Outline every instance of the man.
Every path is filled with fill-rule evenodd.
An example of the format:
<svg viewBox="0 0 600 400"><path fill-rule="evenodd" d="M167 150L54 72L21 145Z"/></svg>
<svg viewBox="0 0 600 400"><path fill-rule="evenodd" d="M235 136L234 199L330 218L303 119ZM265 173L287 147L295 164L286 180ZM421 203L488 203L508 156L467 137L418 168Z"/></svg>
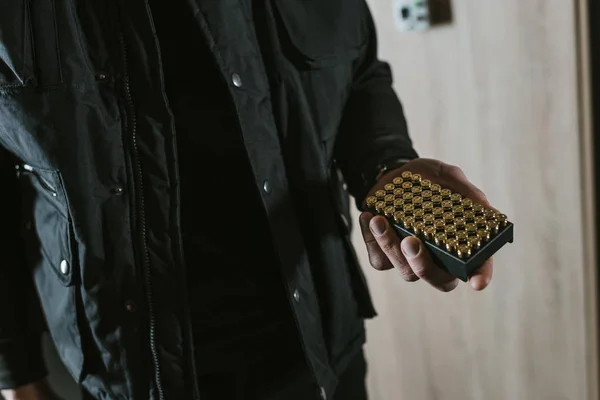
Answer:
<svg viewBox="0 0 600 400"><path fill-rule="evenodd" d="M2 184L5 196L0 269L0 388L7 399L55 399L47 385L40 347L41 331L48 329L69 372L91 399L366 399L363 321L376 315L350 241L349 193L358 205L390 175L410 169L486 204L485 198L456 167L416 156L387 64L378 60L374 25L364 0L149 1L65 0L25 2L9 0L0 4L0 138L2 146ZM363 213L360 222L372 265L379 270L397 268L407 282L422 279L441 290L451 291L458 281L433 264L417 239L401 242L382 218ZM483 289L491 279L491 261L470 280L475 290Z"/></svg>

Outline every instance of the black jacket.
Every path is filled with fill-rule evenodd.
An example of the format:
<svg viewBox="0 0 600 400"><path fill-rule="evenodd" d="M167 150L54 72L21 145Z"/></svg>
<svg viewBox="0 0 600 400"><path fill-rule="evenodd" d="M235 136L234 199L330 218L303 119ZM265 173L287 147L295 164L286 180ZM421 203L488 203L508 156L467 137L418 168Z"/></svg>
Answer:
<svg viewBox="0 0 600 400"><path fill-rule="evenodd" d="M0 169L5 211L0 232L0 387L11 387L40 379L45 373L40 350L40 333L47 327L69 371L96 399L196 399L180 224L176 133L163 85L160 54L149 7L144 0L29 1L7 0L0 2ZM205 36L187 39L207 41L229 87L248 155L268 218L303 347L321 392L329 397L335 390L337 377L364 341L363 319L376 315L350 241L350 193L359 203L371 185L377 166L391 159L416 157L408 135L402 109L393 89L389 66L378 60L374 25L364 0L295 0L217 1L189 0L189 7Z"/></svg>

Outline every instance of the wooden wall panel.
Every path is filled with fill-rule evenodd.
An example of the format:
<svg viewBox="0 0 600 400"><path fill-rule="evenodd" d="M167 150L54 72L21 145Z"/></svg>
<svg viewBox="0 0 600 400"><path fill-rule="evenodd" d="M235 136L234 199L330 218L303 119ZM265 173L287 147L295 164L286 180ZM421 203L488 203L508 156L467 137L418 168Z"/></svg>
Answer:
<svg viewBox="0 0 600 400"><path fill-rule="evenodd" d="M381 273L370 269L358 228L353 235L369 280L380 316L369 323L368 354L370 362L369 384L373 400L501 400L574 400L595 398L592 382L595 378L595 321L590 292L596 286L585 283L595 276L584 232L592 233L583 210L590 211L589 191L584 191L587 175L582 173L584 126L581 110L581 75L578 14L575 0L454 0L454 24L422 33L397 33L391 15L391 0L370 0L370 5L378 26L381 56L392 64L398 93L404 104L412 136L421 155L460 165L473 182L487 193L490 201L515 223L516 241L496 256L494 281L487 291L477 294L462 284L454 293L441 294L422 283L406 284L395 271Z"/></svg>

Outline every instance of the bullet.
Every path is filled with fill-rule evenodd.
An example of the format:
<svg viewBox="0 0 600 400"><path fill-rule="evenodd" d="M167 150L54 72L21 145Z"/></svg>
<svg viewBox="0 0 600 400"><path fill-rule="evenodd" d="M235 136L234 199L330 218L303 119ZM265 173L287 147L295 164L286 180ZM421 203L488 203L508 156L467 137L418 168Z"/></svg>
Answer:
<svg viewBox="0 0 600 400"><path fill-rule="evenodd" d="M403 195L404 191L404 189L400 187L401 188L398 188L394 189L393 193L395 197L401 197Z"/></svg>
<svg viewBox="0 0 600 400"><path fill-rule="evenodd" d="M487 226L486 229L479 229L477 232L478 236L481 238L482 242L486 242L490 240L490 233L487 229Z"/></svg>
<svg viewBox="0 0 600 400"><path fill-rule="evenodd" d="M501 227L506 227L508 224L508 220L506 215L502 214L498 214L497 216L496 214L496 221L498 222Z"/></svg>
<svg viewBox="0 0 600 400"><path fill-rule="evenodd" d="M433 196L433 192L432 194L431 190L423 190L421 194L421 195L424 199L428 199L429 200Z"/></svg>
<svg viewBox="0 0 600 400"><path fill-rule="evenodd" d="M413 186L414 185L410 182L403 182L402 184L402 188L403 188L405 192L410 192Z"/></svg>
<svg viewBox="0 0 600 400"><path fill-rule="evenodd" d="M416 235L420 235L424 233L424 228L425 230L426 226L423 221L416 221L414 225L413 230Z"/></svg>
<svg viewBox="0 0 600 400"><path fill-rule="evenodd" d="M394 200L395 200L395 196L392 194L386 194L388 195L384 196L384 201L389 204L393 204Z"/></svg>
<svg viewBox="0 0 600 400"><path fill-rule="evenodd" d="M421 182L421 186L424 188L430 188L431 186L431 181L427 179L422 179Z"/></svg>
<svg viewBox="0 0 600 400"><path fill-rule="evenodd" d="M445 212L442 217L445 223L448 224L453 224L454 220L454 214L450 212Z"/></svg>
<svg viewBox="0 0 600 400"><path fill-rule="evenodd" d="M493 210L487 209L486 208L483 215L485 219L489 221L490 220L495 220L496 216L496 214Z"/></svg>
<svg viewBox="0 0 600 400"><path fill-rule="evenodd" d="M441 189L440 194L444 200L449 200L452 193L449 189Z"/></svg>
<svg viewBox="0 0 600 400"><path fill-rule="evenodd" d="M403 208L404 204L404 200L400 198L396 198L393 203L394 207L395 207L400 210Z"/></svg>
<svg viewBox="0 0 600 400"><path fill-rule="evenodd" d="M462 201L462 205L465 211L466 210L471 210L473 206L473 201L469 198L464 198Z"/></svg>
<svg viewBox="0 0 600 400"><path fill-rule="evenodd" d="M445 244L446 238L445 234L443 233L436 233L434 237L434 243L438 246L442 246Z"/></svg>
<svg viewBox="0 0 600 400"><path fill-rule="evenodd" d="M420 183L422 179L421 175L419 174L413 174L411 178L413 183Z"/></svg>
<svg viewBox="0 0 600 400"><path fill-rule="evenodd" d="M413 195L412 193L404 193L402 197L402 198L406 204L408 204L412 203Z"/></svg>
<svg viewBox="0 0 600 400"><path fill-rule="evenodd" d="M453 203L455 205L460 205L462 202L462 195L461 195L458 193L453 193L452 195L451 193L450 199Z"/></svg>
<svg viewBox="0 0 600 400"><path fill-rule="evenodd" d="M413 186L413 188L411 190L414 195L420 195L422 192L422 188L419 186Z"/></svg>
<svg viewBox="0 0 600 400"><path fill-rule="evenodd" d="M416 221L422 221L424 218L424 211L421 209L416 209L413 211L413 215Z"/></svg>
<svg viewBox="0 0 600 400"><path fill-rule="evenodd" d="M445 242L446 250L449 252L454 252L456 249L458 245L458 243L456 239L447 239L446 244Z"/></svg>
<svg viewBox="0 0 600 400"><path fill-rule="evenodd" d="M410 179L412 177L412 173L409 171L404 171L401 175L402 178L406 180L406 179Z"/></svg>
<svg viewBox="0 0 600 400"><path fill-rule="evenodd" d="M468 243L468 239L469 239L468 235L466 231L459 231L456 233L456 237L459 242L459 243L464 244Z"/></svg>
<svg viewBox="0 0 600 400"><path fill-rule="evenodd" d="M472 236L468 238L469 245L475 250L478 250L481 246L481 239L478 235L476 236Z"/></svg>
<svg viewBox="0 0 600 400"><path fill-rule="evenodd" d="M427 212L432 212L433 208L434 208L433 203L434 202L428 201L424 201L422 204L422 208Z"/></svg>
<svg viewBox="0 0 600 400"><path fill-rule="evenodd" d="M470 247L465 245L458 246L457 253L458 257L463 259L471 256L471 249Z"/></svg>
<svg viewBox="0 0 600 400"><path fill-rule="evenodd" d="M453 206L452 202L449 200L445 200L443 201L442 201L441 205L445 212L446 211L451 211Z"/></svg>
<svg viewBox="0 0 600 400"><path fill-rule="evenodd" d="M437 220L434 222L434 226L436 230L436 231L443 232L445 232L446 225L444 221L442 220Z"/></svg>
<svg viewBox="0 0 600 400"><path fill-rule="evenodd" d="M392 183L396 186L401 186L401 185L403 182L403 178L401 177L395 177L392 181Z"/></svg>
<svg viewBox="0 0 600 400"><path fill-rule="evenodd" d="M474 204L473 207L474 214L478 216L483 215L484 208L482 205L478 204Z"/></svg>
<svg viewBox="0 0 600 400"><path fill-rule="evenodd" d="M383 199L386 195L386 194L385 190L378 190L375 192L375 196L379 199Z"/></svg>
<svg viewBox="0 0 600 400"><path fill-rule="evenodd" d="M405 216L404 221L403 219L403 224L406 229L411 229L413 226L415 222L414 218L411 216Z"/></svg>
<svg viewBox="0 0 600 400"><path fill-rule="evenodd" d="M455 216L454 223L458 230L459 229L465 229L466 223L463 217L456 217L456 214Z"/></svg>
<svg viewBox="0 0 600 400"><path fill-rule="evenodd" d="M395 190L395 185L391 183L384 185L384 190L388 193L393 194L394 188Z"/></svg>
<svg viewBox="0 0 600 400"><path fill-rule="evenodd" d="M433 184L430 186L430 190L435 194L438 194L441 190L441 186L438 184Z"/></svg>
<svg viewBox="0 0 600 400"><path fill-rule="evenodd" d="M411 216L414 211L414 206L411 204L405 204L403 210L406 216Z"/></svg>
<svg viewBox="0 0 600 400"><path fill-rule="evenodd" d="M434 206L441 206L442 201L442 197L439 195L433 195L431 198L432 203L433 201Z"/></svg>
<svg viewBox="0 0 600 400"><path fill-rule="evenodd" d="M393 206L386 206L384 209L384 215L387 217L392 216L396 211L395 207Z"/></svg>
<svg viewBox="0 0 600 400"><path fill-rule="evenodd" d="M377 202L377 197L373 196L368 196L366 200L366 204L368 208L373 208Z"/></svg>
<svg viewBox="0 0 600 400"><path fill-rule="evenodd" d="M464 214L464 210L462 205L455 205L452 209L452 211L456 217L462 217Z"/></svg>
<svg viewBox="0 0 600 400"><path fill-rule="evenodd" d="M475 217L475 224L479 227L477 228L481 228L485 226L486 226L486 222L487 222L484 217L480 216L476 216L478 217Z"/></svg>
<svg viewBox="0 0 600 400"><path fill-rule="evenodd" d="M475 218L475 213L472 211L465 211L464 214L465 221L468 223L474 222Z"/></svg>
<svg viewBox="0 0 600 400"><path fill-rule="evenodd" d="M452 238L456 236L457 231L455 226L453 225L447 225L445 228L445 233L448 238Z"/></svg>
<svg viewBox="0 0 600 400"><path fill-rule="evenodd" d="M432 213L436 219L440 219L443 218L443 214L444 212L442 208L440 207L435 207L434 209L433 207Z"/></svg>
<svg viewBox="0 0 600 400"><path fill-rule="evenodd" d="M423 220L426 224L427 225L433 225L435 220L434 216L431 214L426 214L423 216Z"/></svg>
<svg viewBox="0 0 600 400"><path fill-rule="evenodd" d="M489 230L492 234L497 234L499 231L499 226L498 222L494 221L487 221L487 226Z"/></svg>
<svg viewBox="0 0 600 400"><path fill-rule="evenodd" d="M424 229L424 235L427 240L431 240L434 238L436 231L434 227L432 226L426 226Z"/></svg>
<svg viewBox="0 0 600 400"><path fill-rule="evenodd" d="M394 214L394 220L396 224L401 224L405 216L404 212L402 211L396 211Z"/></svg>
<svg viewBox="0 0 600 400"><path fill-rule="evenodd" d="M466 230L469 234L478 232L477 231L477 225L473 223L467 223L466 226Z"/></svg>
<svg viewBox="0 0 600 400"><path fill-rule="evenodd" d="M383 212L384 207L385 209L386 203L383 201L378 201L375 206L376 211L379 212Z"/></svg>
<svg viewBox="0 0 600 400"><path fill-rule="evenodd" d="M412 204L416 207L421 207L423 202L423 198L419 196L415 196L417 197L413 197L412 202Z"/></svg>

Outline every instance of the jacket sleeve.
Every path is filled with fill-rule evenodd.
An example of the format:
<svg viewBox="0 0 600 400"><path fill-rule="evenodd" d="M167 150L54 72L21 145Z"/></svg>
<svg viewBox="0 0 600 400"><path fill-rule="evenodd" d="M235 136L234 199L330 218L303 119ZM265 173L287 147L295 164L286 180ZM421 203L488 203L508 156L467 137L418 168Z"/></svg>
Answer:
<svg viewBox="0 0 600 400"><path fill-rule="evenodd" d="M399 159L413 159L418 157L410 138L402 106L392 86L393 80L389 64L378 59L377 54L378 50L376 32L373 19L367 5L364 3L364 16L367 39L361 55L355 65L353 86L345 108L336 142L335 156L337 164L341 170L348 185L348 189L359 207L367 193L374 184L374 172L380 164Z"/></svg>
<svg viewBox="0 0 600 400"><path fill-rule="evenodd" d="M21 214L20 193L14 167L14 160L4 149L0 149L0 185L2 189L3 199L2 203L3 211L0 228L0 389L14 388L43 379L47 373L42 353L41 338L43 327L38 298L35 291L31 275L23 261L24 255L21 237Z"/></svg>

